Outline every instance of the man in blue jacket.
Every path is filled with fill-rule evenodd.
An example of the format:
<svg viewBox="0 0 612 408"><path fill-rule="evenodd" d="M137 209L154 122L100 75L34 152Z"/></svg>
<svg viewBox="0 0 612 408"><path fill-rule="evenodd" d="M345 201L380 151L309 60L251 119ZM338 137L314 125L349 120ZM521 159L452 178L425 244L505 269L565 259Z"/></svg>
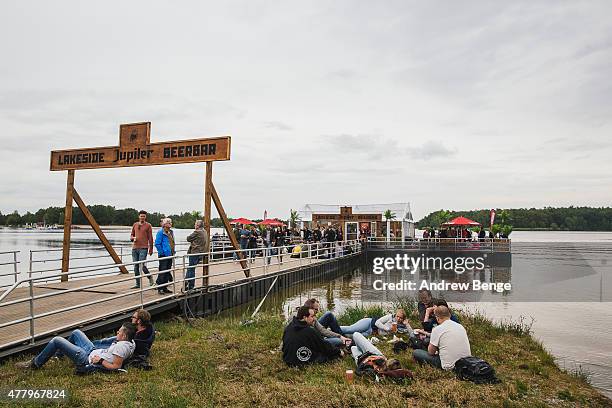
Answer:
<svg viewBox="0 0 612 408"><path fill-rule="evenodd" d="M163 259L163 258L173 256L175 253L175 243L174 234L171 228L172 226L172 221L169 217L162 220L162 228L156 233L155 246L158 252L159 264L159 273L156 282L159 294L172 293L172 292L168 287L169 282L173 281L172 273L170 271L172 268L173 262L172 258Z"/></svg>

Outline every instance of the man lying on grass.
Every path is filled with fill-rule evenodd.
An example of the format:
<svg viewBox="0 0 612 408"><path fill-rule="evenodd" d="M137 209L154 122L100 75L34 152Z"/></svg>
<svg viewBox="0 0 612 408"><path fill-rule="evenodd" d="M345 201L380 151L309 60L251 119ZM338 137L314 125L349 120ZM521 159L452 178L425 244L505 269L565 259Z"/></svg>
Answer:
<svg viewBox="0 0 612 408"><path fill-rule="evenodd" d="M344 352L331 344L323 340L320 334L313 329L314 322L316 321L315 313L313 309L307 306L303 306L298 309L297 314L286 327L283 334L283 342L282 349L284 362L291 366L299 366L311 363L323 363L344 356Z"/></svg>
<svg viewBox="0 0 612 408"><path fill-rule="evenodd" d="M36 369L40 368L52 357L57 353L65 355L71 359L77 368L77 370L81 370L85 367L102 368L111 371L121 368L124 360L128 358L133 354L135 347L133 340L136 330L136 326L131 323L124 323L117 332L117 339L107 348L100 348L96 349L94 345L81 330L74 330L68 339L57 336L52 339L42 351L36 357L31 360L15 364L18 368L27 369Z"/></svg>

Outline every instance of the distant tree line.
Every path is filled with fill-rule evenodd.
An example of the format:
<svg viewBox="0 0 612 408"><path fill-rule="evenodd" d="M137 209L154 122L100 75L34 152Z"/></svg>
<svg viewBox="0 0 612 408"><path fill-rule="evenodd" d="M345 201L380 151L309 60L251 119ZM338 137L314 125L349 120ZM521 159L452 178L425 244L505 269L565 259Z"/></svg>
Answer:
<svg viewBox="0 0 612 408"><path fill-rule="evenodd" d="M571 206L560 208L547 207L539 209L534 208L504 209L496 209L496 225L500 220L500 215L503 211L508 223L512 225L514 229L543 230L586 231L612 231L612 208L608 207L595 208L591 207L575 207ZM488 228L490 221L490 209L481 209L468 211L454 211L440 210L431 213L416 223L419 228L432 227L437 227L442 223L458 216L464 216L480 223Z"/></svg>
<svg viewBox="0 0 612 408"><path fill-rule="evenodd" d="M35 224L54 225L54 224L63 225L64 219L64 207L49 207L33 212L27 212L21 216L17 211L9 214L2 214L0 211L0 225L11 226L16 227ZM130 226L138 219L138 210L131 208L117 209L113 206L105 205L88 205L87 207L99 225ZM201 212L193 211L179 214L166 215L173 220L173 226L177 228L193 228L195 220L203 218ZM73 207L73 224L82 225L88 224L86 219L81 210L77 207ZM149 212L146 219L154 226L159 226L162 218L167 216L158 212ZM224 227L220 218L213 218L210 223L214 227Z"/></svg>

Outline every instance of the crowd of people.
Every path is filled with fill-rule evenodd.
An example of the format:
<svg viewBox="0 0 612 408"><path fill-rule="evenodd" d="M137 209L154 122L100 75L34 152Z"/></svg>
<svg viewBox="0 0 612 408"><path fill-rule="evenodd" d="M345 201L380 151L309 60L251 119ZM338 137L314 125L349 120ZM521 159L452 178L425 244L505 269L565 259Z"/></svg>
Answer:
<svg viewBox="0 0 612 408"><path fill-rule="evenodd" d="M448 228L440 228L438 231L433 228L425 228L423 231L423 239L448 238L458 238L470 242L475 242L479 241L481 242L487 239L502 238L508 238L508 236L502 233L495 234L491 231L488 231L484 228L480 228L478 232L474 232L467 228L452 227Z"/></svg>
<svg viewBox="0 0 612 408"><path fill-rule="evenodd" d="M257 256L263 256L267 265L271 264L275 256L279 264L283 264L283 254L292 252L296 246L306 244L305 249L309 256L332 258L344 254L342 230L339 225L317 226L313 228L306 226L302 230L280 226L260 226L235 224L233 232L240 248L252 264ZM146 221L147 212L143 210L139 212L139 219L133 224L130 236L132 243L132 259L134 263L134 271L135 283L132 289L140 289L143 276L148 279L150 286L156 286L159 294L171 294L173 258L176 254L176 241L171 218L163 218L159 229L154 238L152 225ZM183 289L188 291L195 289L195 267L204 261L203 256L209 251L209 240L202 220L195 220L194 231L186 238L189 244L188 255L188 266L186 270ZM159 267L156 280L146 266L146 259L153 254L153 248L156 249ZM235 250L232 255L234 260L238 261L238 254Z"/></svg>
<svg viewBox="0 0 612 408"><path fill-rule="evenodd" d="M135 285L131 289L137 289L141 287L141 275L148 278L150 286L157 286L158 294L165 294L172 293L169 286L173 280L171 271L173 267L173 257L176 253L176 241L170 218L163 218L159 229L154 238L151 224L146 221L147 212L143 210L139 212L139 220L133 224L130 236L132 243L132 257L134 264ZM184 291L195 289L195 266L203 261L203 254L208 253L209 242L202 220L196 220L194 224L194 230L186 239L190 245L187 251L188 257L188 266L185 272ZM155 247L158 257L158 273L155 282L145 263L147 255L153 255L153 247Z"/></svg>
<svg viewBox="0 0 612 408"><path fill-rule="evenodd" d="M300 366L313 363L323 363L349 355L354 359L358 371L372 371L377 374L398 377L410 375L402 370L398 360L387 358L373 343L379 340L377 336L400 333L405 334L414 350L412 354L413 359L420 364L427 364L440 369L449 370L453 369L457 361L471 355L470 344L465 328L460 324L459 319L444 300L433 298L430 291L424 289L419 292L419 298L415 317L418 317L421 327L414 329L410 325L408 316L403 309L397 309L394 313L381 316L364 317L350 325L339 325L335 316L329 311L317 317L320 311L320 303L315 299L309 299L298 309L296 314L284 329L282 349L284 362L291 366Z"/></svg>
<svg viewBox="0 0 612 408"><path fill-rule="evenodd" d="M350 356L355 362L357 373L369 373L385 377L405 378L413 376L410 371L402 368L399 360L385 356L375 344L380 341L379 336L392 335L396 341L396 334L404 334L413 350L412 357L418 364L428 364L441 370L452 370L459 360L471 356L470 344L465 328L461 325L458 317L444 300L433 298L429 290L419 290L418 305L414 317L418 318L421 328L411 328L408 314L401 308L382 316L365 317L349 325L340 325L335 315L329 311L321 314L319 300L309 299L300 307L284 329L282 340L282 359L288 366L300 366L316 363L324 363ZM54 337L37 356L32 359L15 364L20 369L40 369L51 359L66 357L74 363L76 374L86 374L98 371L110 372L132 366L143 368L150 368L148 360L155 337L155 332L149 311L138 309L131 316L131 322L123 323L114 336L92 341L80 330L74 330L68 338Z"/></svg>

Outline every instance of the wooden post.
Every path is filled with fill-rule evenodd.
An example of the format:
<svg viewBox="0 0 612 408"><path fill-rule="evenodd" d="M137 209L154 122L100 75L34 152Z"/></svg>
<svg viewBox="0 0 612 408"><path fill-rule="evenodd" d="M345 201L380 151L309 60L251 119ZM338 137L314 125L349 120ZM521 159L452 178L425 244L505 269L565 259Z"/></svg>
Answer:
<svg viewBox="0 0 612 408"><path fill-rule="evenodd" d="M75 170L68 170L67 177L66 200L64 219L64 234L63 241L62 264L62 272L61 281L64 282L68 280L68 277L67 273L69 269L70 246L72 219L72 208L74 185Z"/></svg>
<svg viewBox="0 0 612 408"><path fill-rule="evenodd" d="M86 206L76 190L77 189L73 189L74 200L78 206L100 240L116 264L121 264L123 263L121 259L117 254L112 246L102 231L99 225L95 220L93 216ZM128 270L124 265L119 266L120 272L124 274L128 274Z"/></svg>
<svg viewBox="0 0 612 408"><path fill-rule="evenodd" d="M239 248L238 242L235 237L232 230L231 225L222 205L213 183L211 182L210 187L211 185L212 198L214 202L220 217L223 222L225 228L227 232L233 247L237 252L242 267L246 277L250 277L250 271L248 267L248 264L243 253Z"/></svg>
<svg viewBox="0 0 612 408"><path fill-rule="evenodd" d="M211 242L210 238L211 238L210 230L211 226L211 207L212 185L212 162L206 162L205 183L204 206L204 212L203 216L204 226L208 239L209 247L210 249ZM208 255L204 255L203 278L203 286L207 287L209 283L209 266L208 268L209 259Z"/></svg>

